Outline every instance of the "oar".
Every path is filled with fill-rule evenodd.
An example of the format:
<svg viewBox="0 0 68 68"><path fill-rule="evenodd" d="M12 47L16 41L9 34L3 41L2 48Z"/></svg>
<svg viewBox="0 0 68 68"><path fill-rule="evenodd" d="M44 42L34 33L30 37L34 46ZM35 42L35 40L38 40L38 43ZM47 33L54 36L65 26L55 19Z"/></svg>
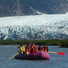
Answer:
<svg viewBox="0 0 68 68"><path fill-rule="evenodd" d="M13 58L14 57L20 53L18 51L18 53L9 58L9 60Z"/></svg>
<svg viewBox="0 0 68 68"><path fill-rule="evenodd" d="M52 52L48 51L48 53L52 53L61 55L65 55L65 53L63 52Z"/></svg>

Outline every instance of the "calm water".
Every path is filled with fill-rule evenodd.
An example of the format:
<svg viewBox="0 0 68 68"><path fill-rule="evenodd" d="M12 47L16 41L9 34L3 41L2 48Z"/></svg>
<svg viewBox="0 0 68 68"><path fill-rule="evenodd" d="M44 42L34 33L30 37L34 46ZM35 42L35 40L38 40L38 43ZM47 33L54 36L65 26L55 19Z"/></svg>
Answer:
<svg viewBox="0 0 68 68"><path fill-rule="evenodd" d="M54 47L56 46L49 46L48 45L49 51L58 52L65 52L65 53L64 57L63 55L54 54L53 53L51 54L50 52L51 59L49 60L19 60L12 58L14 59L8 60L11 56L12 56L17 53L17 46L19 45L11 45L13 46L7 45L4 45L0 46L0 68L68 68L68 48L59 48L59 46Z"/></svg>

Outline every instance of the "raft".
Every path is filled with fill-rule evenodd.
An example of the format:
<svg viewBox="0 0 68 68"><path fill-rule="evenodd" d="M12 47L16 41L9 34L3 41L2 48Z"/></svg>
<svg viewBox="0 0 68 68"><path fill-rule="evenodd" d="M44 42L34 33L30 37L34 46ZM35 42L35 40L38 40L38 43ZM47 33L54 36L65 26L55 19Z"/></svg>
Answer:
<svg viewBox="0 0 68 68"><path fill-rule="evenodd" d="M28 60L50 60L50 56L47 52L41 51L37 51L39 52L32 53L27 55L19 54L16 56L15 55L15 59Z"/></svg>

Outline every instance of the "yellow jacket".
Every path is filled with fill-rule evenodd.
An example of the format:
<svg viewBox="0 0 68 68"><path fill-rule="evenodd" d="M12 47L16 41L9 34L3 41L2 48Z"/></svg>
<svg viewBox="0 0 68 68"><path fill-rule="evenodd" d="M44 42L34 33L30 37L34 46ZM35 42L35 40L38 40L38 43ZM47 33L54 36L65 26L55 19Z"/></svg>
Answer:
<svg viewBox="0 0 68 68"><path fill-rule="evenodd" d="M25 53L25 47L23 46L24 47L20 47L20 49L23 53L24 50Z"/></svg>

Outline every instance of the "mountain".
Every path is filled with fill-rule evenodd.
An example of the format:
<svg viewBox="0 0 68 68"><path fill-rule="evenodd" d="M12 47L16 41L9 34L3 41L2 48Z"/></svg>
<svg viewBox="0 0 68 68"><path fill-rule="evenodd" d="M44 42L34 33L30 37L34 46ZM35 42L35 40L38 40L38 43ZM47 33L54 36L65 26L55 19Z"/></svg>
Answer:
<svg viewBox="0 0 68 68"><path fill-rule="evenodd" d="M66 0L0 0L0 17L7 16L17 16L26 15L30 15L43 14L41 13L48 14L66 14L64 13L68 12L68 1Z"/></svg>
<svg viewBox="0 0 68 68"><path fill-rule="evenodd" d="M68 14L50 14L52 15L48 14L49 15L44 14L42 15L36 15L22 16L18 16L8 17L4 17L0 18L0 40L21 40L25 39L30 40L37 40L42 39L40 40L45 39L45 40L50 39L68 39Z"/></svg>

